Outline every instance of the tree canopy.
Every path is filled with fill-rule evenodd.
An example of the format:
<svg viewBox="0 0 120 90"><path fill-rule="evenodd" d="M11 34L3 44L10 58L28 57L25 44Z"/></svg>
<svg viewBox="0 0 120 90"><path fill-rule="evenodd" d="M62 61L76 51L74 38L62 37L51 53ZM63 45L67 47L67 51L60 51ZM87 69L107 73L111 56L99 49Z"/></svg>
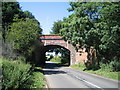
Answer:
<svg viewBox="0 0 120 90"><path fill-rule="evenodd" d="M7 38L8 39L12 42L13 42L13 48L18 51L20 51L18 52L24 55L30 54L28 53L35 40L39 37L39 33L41 30L42 29L38 28L39 26L38 22L34 20L30 19L26 19L25 21L20 20L19 22L12 23L12 25L11 25L8 33Z"/></svg>
<svg viewBox="0 0 120 90"><path fill-rule="evenodd" d="M17 22L13 19L23 19L24 20L30 18L28 19L33 19L37 21L39 23L32 14L31 12L27 11L22 11L20 6L18 2L2 2L2 26L3 30L2 31L4 42L6 38L6 34L8 30L10 27L9 27L13 22Z"/></svg>
<svg viewBox="0 0 120 90"><path fill-rule="evenodd" d="M104 58L107 62L111 61L116 60L118 61L120 56L120 45L119 47L120 40L119 42L120 36L120 15L120 2L71 2L69 3L71 7L69 8L68 9L69 12L73 12L72 13L68 18L63 18L62 23L56 22L54 24L53 29L56 28L56 24L56 23L60 25L57 25L62 27L55 30L57 31L52 31L63 36L64 39L67 40L73 45L74 45L77 49L76 44L79 44L80 45L79 49L81 47L90 48L91 46L95 48L97 51L97 56L101 57L101 61Z"/></svg>
<svg viewBox="0 0 120 90"><path fill-rule="evenodd" d="M33 45L34 41L36 41L42 32L42 30L40 26L40 23L35 18L32 14L31 12L27 11L22 11L20 6L18 2L2 2L2 22L3 20L2 27L2 35L4 42L2 43L4 43L6 50L5 52L9 52L7 53L9 56L9 53L17 53L19 55L17 56L16 54L16 57L22 56L26 58L27 60L27 58L31 59L33 50ZM5 45L6 44L10 44L11 48L7 45ZM12 51L9 51L10 50Z"/></svg>
<svg viewBox="0 0 120 90"><path fill-rule="evenodd" d="M62 21L60 20L59 19L56 23L55 21L53 26L55 27L53 27L51 32L49 33L53 34L57 34L60 33L60 29L62 29Z"/></svg>

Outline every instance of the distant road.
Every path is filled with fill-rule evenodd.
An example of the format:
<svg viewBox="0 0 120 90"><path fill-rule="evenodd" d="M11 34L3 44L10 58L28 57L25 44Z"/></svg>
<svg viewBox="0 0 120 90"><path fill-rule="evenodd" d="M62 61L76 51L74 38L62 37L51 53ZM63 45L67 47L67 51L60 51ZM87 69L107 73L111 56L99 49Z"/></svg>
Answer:
<svg viewBox="0 0 120 90"><path fill-rule="evenodd" d="M58 67L57 68L58 64L52 63L47 63L46 67L44 69L45 76L48 84L49 88L88 88L88 90L107 90L105 89L110 90L120 90L120 86L119 87L118 89L118 84L120 85L120 81L119 84L117 80L115 80L104 78L103 77L88 73L78 70L68 67Z"/></svg>

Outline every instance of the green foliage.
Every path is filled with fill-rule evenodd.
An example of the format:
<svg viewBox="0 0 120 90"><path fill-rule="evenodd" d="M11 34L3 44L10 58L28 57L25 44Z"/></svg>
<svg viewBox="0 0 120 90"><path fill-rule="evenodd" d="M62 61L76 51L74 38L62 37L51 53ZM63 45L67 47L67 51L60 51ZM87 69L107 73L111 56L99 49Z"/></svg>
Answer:
<svg viewBox="0 0 120 90"><path fill-rule="evenodd" d="M32 13L28 11L24 11L23 13L23 17L21 18L25 18L34 19L36 18L32 15Z"/></svg>
<svg viewBox="0 0 120 90"><path fill-rule="evenodd" d="M21 8L18 2L15 0L15 2L2 2L2 22L3 34L3 38L6 39L5 37L6 37L7 30L9 29L9 25L11 25L11 23L15 22L14 19L14 18L23 19L29 18L30 19L34 19L35 21L35 17L32 15L33 14L28 11L23 12L21 9Z"/></svg>
<svg viewBox="0 0 120 90"><path fill-rule="evenodd" d="M120 71L120 65L119 61L112 61L109 63L103 64L105 63L100 63L101 70L107 71L114 72Z"/></svg>
<svg viewBox="0 0 120 90"><path fill-rule="evenodd" d="M58 20L60 21L54 22L54 24L52 28L52 32L49 33L54 34L60 34L60 30L62 27L62 21Z"/></svg>
<svg viewBox="0 0 120 90"><path fill-rule="evenodd" d="M60 58L60 56L56 56L54 57L50 60L51 62L60 63L64 65L69 65L69 57L68 59L67 54L65 58L65 56L61 56ZM69 56L69 55L68 54L68 56Z"/></svg>
<svg viewBox="0 0 120 90"><path fill-rule="evenodd" d="M23 12L20 7L19 3L17 2L2 2L2 35L3 43L2 41L3 47L3 53L2 51L3 57L11 59L10 60L4 60L0 59L0 66L1 64L1 60L3 63L2 62L3 74L3 87L1 88L6 89L24 88L29 88L34 84L36 83L31 77L34 77L34 75L36 80L38 78L38 76L40 81L41 79L42 81L40 82L41 81L37 82L40 84L39 86L41 87L43 86L42 82L43 81L43 77L41 73L40 77L38 75L33 74L33 72L30 64L27 64L25 63L28 59L29 61L35 58L32 56L34 48L33 46L35 41L36 41L41 33L42 29L40 28L40 24L30 12L28 11ZM14 62L13 60L14 58Z"/></svg>
<svg viewBox="0 0 120 90"><path fill-rule="evenodd" d="M7 89L22 88L24 86L26 81L29 80L30 76L29 76L31 72L30 71L31 65L29 64L24 63L24 62L19 60L15 61L2 60L3 62L2 63L2 67L3 79L2 84L3 82L3 89Z"/></svg>
<svg viewBox="0 0 120 90"><path fill-rule="evenodd" d="M116 72L120 71L120 65L119 61L111 61L110 63L112 66L112 71L116 71Z"/></svg>
<svg viewBox="0 0 120 90"><path fill-rule="evenodd" d="M112 59L113 61L115 57L117 61L118 60L119 60L120 53L119 46L120 41L119 43L120 36L118 32L120 32L120 27L119 26L115 26L111 28L110 27L110 31L107 31L105 35L101 38L101 42L102 42L100 46L101 50L101 51L103 54L106 53L105 55L103 55L107 58L105 59L111 60ZM105 52L109 52L107 53Z"/></svg>
<svg viewBox="0 0 120 90"><path fill-rule="evenodd" d="M3 47L4 45L3 49L3 53L2 53L5 58L10 58L15 59L19 56L21 56L25 57L29 60L31 60L32 56L32 52L34 48L33 47L34 41L37 40L37 39L41 33L42 29L40 28L40 24L35 18L32 14L31 12L27 11L22 11L22 10L18 2L2 2L2 31ZM11 55L12 53L12 57Z"/></svg>
<svg viewBox="0 0 120 90"><path fill-rule="evenodd" d="M64 48L59 49L58 50L61 54L61 63L66 65L70 65L70 51Z"/></svg>
<svg viewBox="0 0 120 90"><path fill-rule="evenodd" d="M34 71L37 69L38 70L43 68L34 67L36 68L31 67L31 65L30 64L26 64L23 60L21 62L21 59L14 61L11 60L11 61L3 59L0 59L0 66L2 61L2 75L3 73L2 82L2 88L5 89L20 89L24 88L28 89L33 88L44 88L45 84L45 80L44 76L41 72L37 71Z"/></svg>
<svg viewBox="0 0 120 90"><path fill-rule="evenodd" d="M59 25L63 26L59 29L58 29L60 33L66 41L68 40L71 44L77 48L84 47L89 49L91 46L95 48L97 52L97 56L100 62L103 58L106 63L109 62L116 60L116 61L120 61L119 56L120 58L120 44L119 46L120 40L120 19L120 2L70 2L70 6L72 6L67 10L73 13L67 18L63 18L63 20L61 24ZM80 47L76 47L76 44L80 44ZM96 65L95 66L96 68Z"/></svg>
<svg viewBox="0 0 120 90"><path fill-rule="evenodd" d="M60 63L64 65L65 63L65 65L69 65L70 63L70 51L64 48L60 48L62 47L58 48L52 49L53 52L55 52L56 56L53 57L53 56L48 59L48 61L51 60L54 62L56 62ZM58 53L62 54L60 55L62 56L57 56Z"/></svg>
<svg viewBox="0 0 120 90"><path fill-rule="evenodd" d="M80 69L81 70L85 70L85 68L86 68L84 64L79 64L81 63L77 64L71 65L72 68Z"/></svg>
<svg viewBox="0 0 120 90"><path fill-rule="evenodd" d="M27 19L24 21L21 20L12 24L10 30L9 28L9 32L7 36L7 39L10 40L11 43L12 41L13 45L14 50L15 50L21 54L27 57L30 56L33 50L33 47L32 47L35 40L39 37L39 33L41 30L39 27L39 25L37 21L35 20L29 19Z"/></svg>
<svg viewBox="0 0 120 90"><path fill-rule="evenodd" d="M17 2L2 2L2 34L4 42L6 39L6 34L10 24L13 22L14 17L16 14L20 14L21 13L21 9L19 3Z"/></svg>
<svg viewBox="0 0 120 90"><path fill-rule="evenodd" d="M111 64L106 64L100 63L101 70L107 71L111 72L109 71L113 71L111 70L112 66Z"/></svg>
<svg viewBox="0 0 120 90"><path fill-rule="evenodd" d="M45 86L45 79L44 75L40 72L33 72L30 76L29 80L27 80L23 88L31 89L35 88L33 89L38 88L40 88L38 89L46 87Z"/></svg>
<svg viewBox="0 0 120 90"><path fill-rule="evenodd" d="M20 14L21 13L21 9L19 3L17 2L2 2L2 18L3 24L8 23L14 22L13 21L15 14Z"/></svg>
<svg viewBox="0 0 120 90"><path fill-rule="evenodd" d="M33 75L33 77L30 77L33 79L34 83L32 87L33 88L44 88L45 86L45 78L43 74L39 72L34 72Z"/></svg>
<svg viewBox="0 0 120 90"><path fill-rule="evenodd" d="M92 45L95 43L93 43L90 41L89 40L91 40L92 37L89 36L92 36L88 34L92 34L93 35L94 33L93 34L89 32L93 32L94 29L94 31L97 30L93 27L95 27L94 24L95 20L91 19L95 16L93 14L97 13L96 12L95 10L93 11L92 12L93 8L95 7L96 3L94 6L94 7L93 7L90 8L91 5L95 3L89 3L72 2L69 4L73 7L69 9L71 10L69 11L73 11L73 14L68 17L69 18L64 18L64 22L62 23L66 23L62 25L64 26L62 30L61 28L61 35L63 35L66 40L71 40L71 45L72 43L75 47L77 45L75 44L80 44L82 46L88 45L89 47L92 43ZM95 36L94 37L97 39L94 39L94 42L97 42L98 38L96 35L97 35L97 32ZM68 28L70 29L67 29Z"/></svg>
<svg viewBox="0 0 120 90"><path fill-rule="evenodd" d="M111 67L107 65L107 66L106 68L106 64L100 64L104 66L102 66L103 68L102 69L94 70L85 70L86 66L85 68L85 65L81 64L75 64L70 66L73 68L78 69L84 71L84 69L86 73L87 72L99 75L113 79L120 80L119 76L120 72L110 72L110 71L109 67Z"/></svg>
<svg viewBox="0 0 120 90"><path fill-rule="evenodd" d="M93 70L94 71L100 69L100 66L96 64L93 65L93 64L89 66L84 69L84 71L87 70Z"/></svg>
<svg viewBox="0 0 120 90"><path fill-rule="evenodd" d="M61 57L57 56L54 57L49 61L57 63L61 63Z"/></svg>

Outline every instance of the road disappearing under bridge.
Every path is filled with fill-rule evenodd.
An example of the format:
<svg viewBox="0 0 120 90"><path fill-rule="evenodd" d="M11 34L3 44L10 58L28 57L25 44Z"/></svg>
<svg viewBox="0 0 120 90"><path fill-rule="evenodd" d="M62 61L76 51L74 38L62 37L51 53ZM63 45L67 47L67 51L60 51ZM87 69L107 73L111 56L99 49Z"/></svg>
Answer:
<svg viewBox="0 0 120 90"><path fill-rule="evenodd" d="M59 67L59 65L55 63L49 62L47 62L45 67L44 70L43 68L44 72L48 85L49 88L87 88L89 90L89 89L92 90L107 90L105 89L110 90L119 90L118 87L118 85L120 82L119 82L116 80L114 80L106 78L92 74L78 70L74 69L70 67Z"/></svg>

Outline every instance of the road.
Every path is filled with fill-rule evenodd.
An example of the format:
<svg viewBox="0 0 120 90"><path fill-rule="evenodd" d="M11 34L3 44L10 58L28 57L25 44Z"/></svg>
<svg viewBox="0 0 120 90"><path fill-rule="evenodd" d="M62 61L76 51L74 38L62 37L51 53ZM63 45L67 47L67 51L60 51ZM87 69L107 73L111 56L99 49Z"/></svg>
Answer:
<svg viewBox="0 0 120 90"><path fill-rule="evenodd" d="M97 90L95 89L99 90L97 89L102 90L120 90L118 87L119 85L118 86L118 81L116 80L114 80L106 78L92 74L78 70L68 67L58 67L58 65L54 63L49 63L49 62L45 65L47 66L43 69L44 71L44 72L46 79L49 88L86 88L90 90ZM120 82L119 83L120 85Z"/></svg>

